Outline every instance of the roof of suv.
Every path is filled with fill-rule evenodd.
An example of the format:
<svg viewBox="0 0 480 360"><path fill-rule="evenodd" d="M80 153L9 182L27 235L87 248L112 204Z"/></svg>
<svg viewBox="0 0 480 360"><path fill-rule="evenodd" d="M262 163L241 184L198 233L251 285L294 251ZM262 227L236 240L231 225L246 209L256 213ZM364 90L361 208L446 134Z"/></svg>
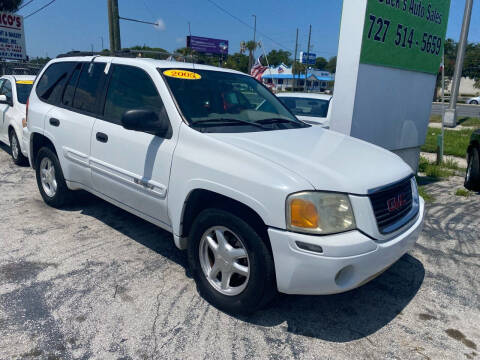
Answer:
<svg viewBox="0 0 480 360"><path fill-rule="evenodd" d="M2 78L12 78L16 81L31 81L35 80L36 76L32 75L3 75Z"/></svg>
<svg viewBox="0 0 480 360"><path fill-rule="evenodd" d="M162 60L158 60L149 58L140 58L118 57L97 55L95 56L84 56L62 57L51 61L53 62L76 61L81 61L85 62L92 61L110 62L122 64L139 65L141 64L151 66L158 68L171 68L195 70L207 70L225 72L247 75L247 74L238 71L207 65L196 64L184 62Z"/></svg>

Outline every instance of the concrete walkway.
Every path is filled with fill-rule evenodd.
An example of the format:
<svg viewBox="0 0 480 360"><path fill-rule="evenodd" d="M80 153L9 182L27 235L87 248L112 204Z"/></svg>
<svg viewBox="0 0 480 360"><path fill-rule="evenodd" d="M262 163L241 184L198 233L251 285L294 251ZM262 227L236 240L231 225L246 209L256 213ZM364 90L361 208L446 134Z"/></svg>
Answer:
<svg viewBox="0 0 480 360"><path fill-rule="evenodd" d="M467 167L467 161L465 158L455 157L457 156L444 155L444 161L448 160L450 161L451 160L456 162L460 168L466 169ZM427 159L432 162L436 161L436 156L438 156L434 153L421 152L421 156Z"/></svg>

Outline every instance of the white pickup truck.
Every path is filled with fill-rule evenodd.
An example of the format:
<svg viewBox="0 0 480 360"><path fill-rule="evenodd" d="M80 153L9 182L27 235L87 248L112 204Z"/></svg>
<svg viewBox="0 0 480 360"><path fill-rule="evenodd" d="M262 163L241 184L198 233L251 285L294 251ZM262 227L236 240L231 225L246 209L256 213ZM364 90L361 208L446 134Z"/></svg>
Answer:
<svg viewBox="0 0 480 360"><path fill-rule="evenodd" d="M268 89L254 79L239 72L207 66L145 59L94 56L90 57L66 57L52 60L38 76L29 100L28 114L29 160L35 169L39 190L46 204L59 208L70 199L73 190L84 189L171 232L177 248L188 249L188 260L200 293L215 306L229 312L251 312L268 303L277 291L289 294L331 294L350 290L371 280L403 256L415 243L421 230L424 214L424 201L418 194L416 182L409 166L393 153L368 143L305 123L297 119Z"/></svg>

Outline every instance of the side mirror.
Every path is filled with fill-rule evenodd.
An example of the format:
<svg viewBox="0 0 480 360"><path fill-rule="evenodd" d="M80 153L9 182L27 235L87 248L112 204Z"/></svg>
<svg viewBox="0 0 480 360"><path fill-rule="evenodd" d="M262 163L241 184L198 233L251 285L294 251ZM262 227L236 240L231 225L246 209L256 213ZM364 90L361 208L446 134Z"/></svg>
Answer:
<svg viewBox="0 0 480 360"><path fill-rule="evenodd" d="M0 104L8 104L8 101L6 95L0 95Z"/></svg>
<svg viewBox="0 0 480 360"><path fill-rule="evenodd" d="M169 119L164 108L158 116L154 111L143 109L132 109L134 110L129 110L124 113L121 119L121 123L124 128L128 130L150 133L150 134L165 138L169 138L172 136L172 132Z"/></svg>

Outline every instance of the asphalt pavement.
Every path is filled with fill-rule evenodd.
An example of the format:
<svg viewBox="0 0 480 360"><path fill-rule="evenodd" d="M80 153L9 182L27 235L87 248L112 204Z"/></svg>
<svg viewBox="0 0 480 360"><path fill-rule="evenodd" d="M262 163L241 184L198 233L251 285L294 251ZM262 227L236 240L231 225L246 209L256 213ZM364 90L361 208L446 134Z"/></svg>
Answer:
<svg viewBox="0 0 480 360"><path fill-rule="evenodd" d="M463 117L480 117L480 105L457 104L457 112L458 116ZM440 103L432 103L432 115L442 115L443 113L443 108L447 108L448 106L448 102L443 105Z"/></svg>
<svg viewBox="0 0 480 360"><path fill-rule="evenodd" d="M428 206L424 230L416 247L378 278L356 290L334 296L280 296L268 308L248 317L234 317L218 311L200 298L186 266L186 254L175 248L170 234L130 214L86 193L79 193L73 206L60 210L52 209L44 204L38 192L31 168L14 166L5 147L0 146L0 359L292 359L477 359L480 348L480 194L467 198L453 195L463 180L457 177L447 181L428 183L427 188L437 199Z"/></svg>

